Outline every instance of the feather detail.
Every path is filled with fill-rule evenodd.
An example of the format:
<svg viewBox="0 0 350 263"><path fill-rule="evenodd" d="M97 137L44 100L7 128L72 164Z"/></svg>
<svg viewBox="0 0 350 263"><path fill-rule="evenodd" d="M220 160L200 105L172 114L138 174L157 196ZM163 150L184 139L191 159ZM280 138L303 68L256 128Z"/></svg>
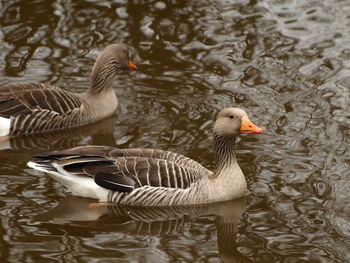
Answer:
<svg viewBox="0 0 350 263"><path fill-rule="evenodd" d="M39 155L33 158L32 162L43 165L48 164L52 162L63 169L70 174L91 177L95 178L96 174L101 173L115 175L120 178L125 177L135 181L135 188L145 186L149 186L186 189L194 182L202 176L202 170L210 174L210 171L194 161L190 162L191 166L186 163L175 163L173 155L177 155L177 159L186 158L177 154L173 154L171 159L169 152L157 150L158 157L149 157L156 151L152 149L144 149L137 151L134 149L118 149L110 147L98 146L88 146L86 147L79 147L57 153ZM187 181L180 179L187 175ZM179 184L180 181L184 181L183 183ZM167 157L170 159L165 159Z"/></svg>
<svg viewBox="0 0 350 263"><path fill-rule="evenodd" d="M94 176L94 181L100 186L104 188L120 192L129 192L133 191L134 187L135 181L130 178L126 177L122 175L99 172Z"/></svg>

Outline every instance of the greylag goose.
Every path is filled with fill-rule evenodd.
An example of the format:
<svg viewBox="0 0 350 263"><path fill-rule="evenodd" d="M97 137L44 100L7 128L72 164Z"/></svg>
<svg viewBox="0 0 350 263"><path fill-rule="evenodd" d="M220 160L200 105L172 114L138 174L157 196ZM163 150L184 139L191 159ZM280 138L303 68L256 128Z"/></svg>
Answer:
<svg viewBox="0 0 350 263"><path fill-rule="evenodd" d="M0 87L0 136L26 134L46 131L50 131L79 126L94 122L112 115L116 110L118 105L118 101L113 88L113 80L116 75L129 67L134 69L138 68L129 60L128 53L128 48L122 44L111 44L106 47L98 57L92 70L90 88L84 93L73 93L51 85L40 83L25 83L11 84Z"/></svg>
<svg viewBox="0 0 350 263"><path fill-rule="evenodd" d="M239 108L230 107L222 110L218 113L213 129L213 143L216 160L216 169L212 172L193 160L173 152L151 149L120 149L112 147L96 146L84 146L70 149L65 151L49 153L36 156L28 163L29 167L45 172L68 188L74 195L93 198L97 199L102 202L144 206L163 206L197 204L216 202L238 198L246 195L247 187L244 175L237 162L234 150L236 137L241 133L263 133L262 129L254 125L249 119L246 112Z"/></svg>

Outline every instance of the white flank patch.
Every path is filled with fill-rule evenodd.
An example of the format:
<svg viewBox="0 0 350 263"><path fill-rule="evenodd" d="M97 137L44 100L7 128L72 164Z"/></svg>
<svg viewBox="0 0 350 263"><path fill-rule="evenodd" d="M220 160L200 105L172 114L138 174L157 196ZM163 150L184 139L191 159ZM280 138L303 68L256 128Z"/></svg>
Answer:
<svg viewBox="0 0 350 263"><path fill-rule="evenodd" d="M69 173L60 166L55 163L51 163L57 170L57 172L53 171L48 171L39 164L30 161L26 164L31 168L47 173L51 177L59 182L63 185L75 195L83 197L95 198L102 202L107 202L107 197L110 190L104 188L96 184L92 178L88 177L76 176Z"/></svg>
<svg viewBox="0 0 350 263"><path fill-rule="evenodd" d="M9 135L10 130L11 120L8 118L0 117L0 136L5 136Z"/></svg>
<svg viewBox="0 0 350 263"><path fill-rule="evenodd" d="M34 162L29 161L27 164L29 167L35 169L43 171L42 169L39 169L41 168L36 166L38 165Z"/></svg>

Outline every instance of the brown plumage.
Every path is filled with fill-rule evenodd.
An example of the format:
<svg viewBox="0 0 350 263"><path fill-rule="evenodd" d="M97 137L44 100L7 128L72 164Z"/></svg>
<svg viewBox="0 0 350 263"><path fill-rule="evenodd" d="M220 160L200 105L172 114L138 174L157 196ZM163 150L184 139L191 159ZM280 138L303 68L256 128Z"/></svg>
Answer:
<svg viewBox="0 0 350 263"><path fill-rule="evenodd" d="M32 83L27 83L11 84L0 87L0 127L0 136L9 135L26 134L46 131L50 131L79 126L97 121L113 114L116 110L118 105L118 101L112 86L113 80L116 75L130 67L136 69L136 66L129 60L127 47L120 44L111 44L99 55L92 70L90 88L84 93L73 93L48 84ZM7 120L9 124L8 132L5 128Z"/></svg>
<svg viewBox="0 0 350 263"><path fill-rule="evenodd" d="M241 109L232 107L221 110L217 116L213 130L213 144L216 157L216 166L214 172L210 171L195 161L179 154L167 151L151 149L119 149L111 147L97 146L83 146L60 152L55 152L36 156L27 164L32 168L46 172L65 186L74 194L85 197L97 198L99 201L132 205L159 206L194 204L217 202L241 197L246 193L247 187L245 177L238 164L234 151L235 139L240 133L263 133L262 129L254 125L249 119L245 111Z"/></svg>
<svg viewBox="0 0 350 263"><path fill-rule="evenodd" d="M130 148L132 149L120 149L112 147L96 146L83 146L60 152L56 155L51 153L50 155L43 154L33 158L33 162L45 160L59 161L59 165L63 166L66 171L73 175L94 177L98 173L105 173L117 175L119 174L123 176L132 178L135 182L134 187L138 188L144 186L165 187L186 189L195 181L203 175L209 175L211 172L195 161L182 155L167 151L152 149Z"/></svg>

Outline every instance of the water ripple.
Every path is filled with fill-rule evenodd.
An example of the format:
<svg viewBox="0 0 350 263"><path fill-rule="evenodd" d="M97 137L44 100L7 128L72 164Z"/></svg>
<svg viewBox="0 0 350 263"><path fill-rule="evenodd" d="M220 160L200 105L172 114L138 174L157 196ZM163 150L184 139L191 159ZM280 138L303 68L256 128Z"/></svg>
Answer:
<svg viewBox="0 0 350 263"><path fill-rule="evenodd" d="M177 259L187 262L218 262L226 256L216 249L214 219L207 215L194 222L187 221L182 228L172 228L173 222L166 225L175 230L166 236L128 235L118 229L113 232L87 225L88 232L61 222L53 226L28 226L28 214L34 215L55 207L67 193L57 184L48 178L25 167L25 163L34 153L88 144L100 144L122 147L151 147L175 151L196 159L210 168L215 167L211 147L211 127L214 116L223 107L237 105L247 110L253 121L266 130L266 134L259 136L241 136L237 145L238 160L247 178L250 191L249 206L238 229L236 260L260 262L349 262L349 172L350 157L349 72L350 58L348 30L350 5L347 1L233 1L119 1L82 1L67 2L38 0L32 3L17 0L0 4L0 38L4 44L0 47L1 83L37 81L49 82L75 92L86 91L92 66L98 53L110 42L123 42L130 45L133 60L139 67L138 71L124 74L114 83L120 103L117 119L89 127L89 133L77 130L67 133L10 140L9 145L14 149L0 152L1 166L0 170L2 219L1 233L5 244L1 251L5 261L90 261L173 261ZM123 221L122 227L129 228L135 226L135 221ZM159 224L153 224L153 231L159 230ZM230 253L227 262L233 261Z"/></svg>

